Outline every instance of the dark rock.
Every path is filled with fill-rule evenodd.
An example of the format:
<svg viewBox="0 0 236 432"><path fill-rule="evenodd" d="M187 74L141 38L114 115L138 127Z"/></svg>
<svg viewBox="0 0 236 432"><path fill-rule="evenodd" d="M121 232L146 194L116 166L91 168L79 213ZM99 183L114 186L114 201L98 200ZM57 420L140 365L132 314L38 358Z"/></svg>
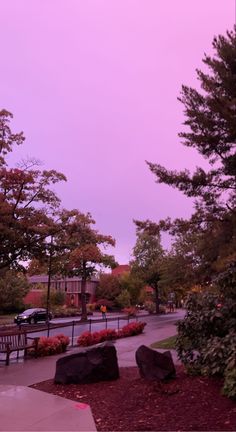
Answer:
<svg viewBox="0 0 236 432"><path fill-rule="evenodd" d="M58 384L83 383L92 383L100 381L114 380L119 378L119 372L116 349L112 342L105 342L95 346L82 349L77 353L63 357L57 360L56 365L56 371L54 379L54 382Z"/></svg>
<svg viewBox="0 0 236 432"><path fill-rule="evenodd" d="M136 354L136 362L138 366L141 377L151 380L162 380L171 378L175 378L176 372L171 353L172 352L168 351L161 353L146 346L142 345L137 349Z"/></svg>

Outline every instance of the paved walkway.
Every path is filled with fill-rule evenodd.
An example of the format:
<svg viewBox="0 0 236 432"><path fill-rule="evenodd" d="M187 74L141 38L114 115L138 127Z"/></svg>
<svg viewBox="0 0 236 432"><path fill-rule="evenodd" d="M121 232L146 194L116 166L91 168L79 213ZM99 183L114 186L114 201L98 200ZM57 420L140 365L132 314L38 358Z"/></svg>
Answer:
<svg viewBox="0 0 236 432"><path fill-rule="evenodd" d="M55 371L56 360L65 354L60 355L35 359L20 360L17 362L12 361L9 366L0 365L0 431L33 430L31 431L41 430L48 431L65 430L69 431L76 430L80 431L85 430L96 430L89 406L83 407L86 409L80 409L79 404L75 407L76 404L62 398L51 395L47 395L34 389L28 389L25 387L54 377ZM148 346L152 343L176 334L176 329L175 322L184 316L184 310L179 310L174 313L163 316L150 316L143 318L147 323L144 333L138 336L120 339L115 342L117 352L119 367L132 366L136 366L135 356L135 352L138 347L143 344ZM69 416L71 420L68 425L68 415L59 417L58 413L62 408ZM27 422L23 422L21 428L16 422L17 417L22 418L22 415ZM79 349L74 347L68 351L67 356ZM175 363L179 362L174 351L172 353ZM10 416L11 408L14 412L14 417ZM51 402L51 415L48 410ZM33 401L31 405L29 410L29 400ZM47 415L45 419L45 408ZM76 427L72 428L73 423ZM39 413L42 413L39 419ZM86 428L86 424L90 429Z"/></svg>
<svg viewBox="0 0 236 432"><path fill-rule="evenodd" d="M76 402L57 396L43 392L24 386L4 385L0 385L0 431L48 431L96 431L96 427L93 418L89 405Z"/></svg>

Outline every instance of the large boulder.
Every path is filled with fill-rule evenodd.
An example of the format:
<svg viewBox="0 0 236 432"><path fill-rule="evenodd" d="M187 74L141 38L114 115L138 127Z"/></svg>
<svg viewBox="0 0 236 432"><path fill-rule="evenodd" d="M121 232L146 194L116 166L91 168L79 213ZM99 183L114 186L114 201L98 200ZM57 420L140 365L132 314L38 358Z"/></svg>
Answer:
<svg viewBox="0 0 236 432"><path fill-rule="evenodd" d="M56 371L54 379L54 382L58 384L83 383L90 383L109 380L114 380L119 378L119 372L116 349L112 342L105 342L95 346L82 349L77 353L63 357L57 360L56 365Z"/></svg>
<svg viewBox="0 0 236 432"><path fill-rule="evenodd" d="M137 349L136 354L136 362L138 366L141 377L151 380L162 380L171 378L175 378L176 372L171 353L172 352L168 351L161 353L146 346L142 345Z"/></svg>

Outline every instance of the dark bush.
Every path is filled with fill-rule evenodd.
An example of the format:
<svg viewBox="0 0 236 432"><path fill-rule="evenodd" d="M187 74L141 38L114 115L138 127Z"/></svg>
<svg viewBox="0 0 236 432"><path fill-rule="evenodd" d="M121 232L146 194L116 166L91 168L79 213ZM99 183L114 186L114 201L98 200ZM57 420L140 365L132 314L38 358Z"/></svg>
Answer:
<svg viewBox="0 0 236 432"><path fill-rule="evenodd" d="M186 303L187 312L185 318L177 323L178 335L176 341L176 348L179 357L191 373L198 373L208 375L217 375L226 377L223 392L230 397L236 397L236 372L235 374L236 363L236 268L230 267L228 271L224 272L215 282L216 288L218 288L218 294L205 293L207 294L195 293L190 295Z"/></svg>

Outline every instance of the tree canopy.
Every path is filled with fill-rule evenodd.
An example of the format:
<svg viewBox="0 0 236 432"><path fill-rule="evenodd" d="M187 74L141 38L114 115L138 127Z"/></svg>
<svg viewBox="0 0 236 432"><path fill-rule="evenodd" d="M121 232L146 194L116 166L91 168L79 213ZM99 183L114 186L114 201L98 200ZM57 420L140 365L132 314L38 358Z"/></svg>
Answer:
<svg viewBox="0 0 236 432"><path fill-rule="evenodd" d="M225 211L235 212L236 192L235 178L236 174L236 126L235 122L236 108L236 29L224 36L215 37L213 43L214 57L205 55L203 62L208 68L208 73L197 70L197 75L203 92L183 85L181 95L179 99L184 106L185 120L184 124L188 129L179 134L183 144L188 147L192 147L209 162L210 167L208 172L199 166L191 176L189 170L177 172L168 170L159 164L148 163L151 170L155 175L157 183L165 183L177 188L188 196L197 198L197 204L208 213L217 213L218 217L224 216Z"/></svg>
<svg viewBox="0 0 236 432"><path fill-rule="evenodd" d="M65 175L54 170L40 170L38 162L33 159L24 161L15 168L8 168L6 160L8 153L13 150L14 145L19 145L23 143L25 138L22 132L15 134L11 131L9 123L13 115L4 109L0 113L0 240L1 244L0 257L0 270L3 277L11 268L25 271L25 267L30 260L29 270L32 274L47 270L48 274L73 275L81 276L82 280L81 296L82 308L82 317L86 319L86 301L85 296L86 282L97 270L97 266L111 266L115 265L114 257L105 253L106 246L115 246L115 240L110 236L100 234L93 226L95 222L89 213L84 214L77 210L69 210L61 208L61 202L56 193L52 190L52 186L61 181L66 181Z"/></svg>
<svg viewBox="0 0 236 432"><path fill-rule="evenodd" d="M200 283L209 283L215 274L224 270L228 264L236 260L236 126L236 28L223 36L215 37L213 41L214 56L205 55L203 62L208 72L197 70L197 75L202 91L183 85L179 101L183 104L185 117L184 126L184 131L179 134L183 144L188 147L193 148L208 162L208 170L198 166L192 174L188 169L180 171L169 170L159 164L147 162L150 169L155 176L157 183L163 183L175 188L182 192L188 197L194 198L194 212L189 220L177 219L172 221L168 218L161 221L156 225L156 229L167 231L175 238L170 257L183 256L191 275ZM149 220L142 223L143 227L152 225Z"/></svg>
<svg viewBox="0 0 236 432"><path fill-rule="evenodd" d="M98 271L98 267L111 267L115 265L115 260L113 256L106 253L105 251L108 246L115 246L115 241L110 235L102 235L93 227L95 222L89 213L84 214L76 210L63 210L61 213L59 228L54 237L55 256L59 261L61 274L80 276L82 280L81 285L81 295L82 317L83 320L87 319L86 298L86 282Z"/></svg>
<svg viewBox="0 0 236 432"><path fill-rule="evenodd" d="M52 185L66 180L64 175L54 170L41 170L35 167L35 161L30 161L22 162L21 166L17 168L8 168L6 165L6 157L8 152L11 151L14 144L22 144L24 140L23 133L17 134L12 134L9 124L12 115L3 109L0 113L0 126L1 130L0 147L0 239L1 246L0 255L0 270L5 271L11 268L20 268L21 264L26 261L41 254L45 238L49 235L55 224L54 215L60 204L60 200L57 196L51 189Z"/></svg>
<svg viewBox="0 0 236 432"><path fill-rule="evenodd" d="M159 230L154 227L150 225L145 224L144 226L137 221L136 222L136 233L137 237L135 246L133 250L133 259L131 262L132 270L132 274L139 278L139 280L143 282L143 285L148 285L153 288L155 293L156 313L160 312L159 311L159 285L161 274L161 266L164 255L164 251L161 245L161 241L160 234Z"/></svg>

